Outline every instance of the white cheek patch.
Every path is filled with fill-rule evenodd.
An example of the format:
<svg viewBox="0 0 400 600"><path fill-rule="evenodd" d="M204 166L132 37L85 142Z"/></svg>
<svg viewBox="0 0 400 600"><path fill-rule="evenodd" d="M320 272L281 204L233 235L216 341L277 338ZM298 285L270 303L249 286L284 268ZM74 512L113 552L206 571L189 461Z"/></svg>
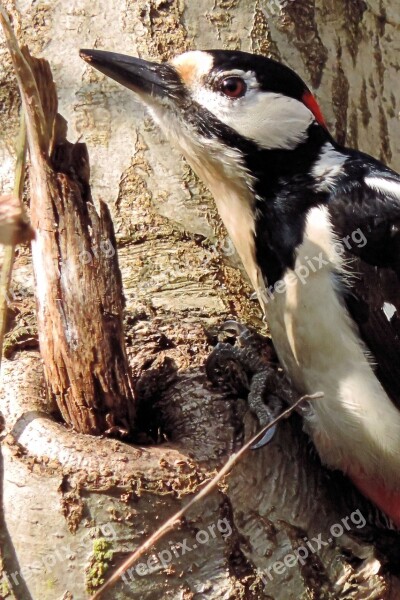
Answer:
<svg viewBox="0 0 400 600"><path fill-rule="evenodd" d="M194 86L191 90L194 100L209 111L221 121L243 136L254 141L260 146L266 149L291 149L307 139L307 130L310 124L314 121L314 117L308 108L301 102L283 95L259 90L254 77L242 73L242 77L246 80L248 89L246 95L241 98L233 99L227 97L206 87Z"/></svg>

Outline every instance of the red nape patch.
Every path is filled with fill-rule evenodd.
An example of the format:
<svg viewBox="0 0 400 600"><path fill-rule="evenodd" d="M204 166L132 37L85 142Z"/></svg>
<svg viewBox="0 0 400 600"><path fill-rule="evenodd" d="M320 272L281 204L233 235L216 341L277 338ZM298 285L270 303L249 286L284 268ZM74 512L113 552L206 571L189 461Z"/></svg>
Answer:
<svg viewBox="0 0 400 600"><path fill-rule="evenodd" d="M361 476L349 476L355 485L362 493L365 496L371 500L393 521L396 526L400 529L400 491L391 491L382 484L377 484L375 480L371 480L364 478Z"/></svg>
<svg viewBox="0 0 400 600"><path fill-rule="evenodd" d="M321 110L314 96L310 91L303 92L302 101L305 105L313 114L316 120L319 124L327 129L327 125Z"/></svg>

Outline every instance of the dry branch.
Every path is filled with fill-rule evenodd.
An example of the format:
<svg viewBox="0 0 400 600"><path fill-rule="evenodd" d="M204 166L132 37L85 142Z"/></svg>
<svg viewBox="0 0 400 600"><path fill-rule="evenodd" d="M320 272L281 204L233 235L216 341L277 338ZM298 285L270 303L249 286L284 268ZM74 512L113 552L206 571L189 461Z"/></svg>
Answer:
<svg viewBox="0 0 400 600"><path fill-rule="evenodd" d="M0 4L0 16L15 70L25 113L30 156L31 218L37 237L31 245L35 278L39 340L48 393L54 398L66 423L81 433L130 432L134 416L134 400L123 336L122 320L123 294L112 221L106 205L100 202L100 214L92 203L89 184L89 162L86 146L80 143L72 144L66 140L67 124L57 112L57 95L48 61L31 57L27 48L20 49L4 10Z"/></svg>

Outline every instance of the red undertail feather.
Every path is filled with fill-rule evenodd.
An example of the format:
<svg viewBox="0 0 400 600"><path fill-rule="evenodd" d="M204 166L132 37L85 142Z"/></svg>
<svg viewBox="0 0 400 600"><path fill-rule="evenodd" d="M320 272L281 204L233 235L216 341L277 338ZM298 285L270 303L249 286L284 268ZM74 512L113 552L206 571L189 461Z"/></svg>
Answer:
<svg viewBox="0 0 400 600"><path fill-rule="evenodd" d="M400 491L394 491L389 489L382 484L370 479L367 479L361 476L351 476L352 481L363 494L365 496L371 500L391 519L398 528L400 528Z"/></svg>

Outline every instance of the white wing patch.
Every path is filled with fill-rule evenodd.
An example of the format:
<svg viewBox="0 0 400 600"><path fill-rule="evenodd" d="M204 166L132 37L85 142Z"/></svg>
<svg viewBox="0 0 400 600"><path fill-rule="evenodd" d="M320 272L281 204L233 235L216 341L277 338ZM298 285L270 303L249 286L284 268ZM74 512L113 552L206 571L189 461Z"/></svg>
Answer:
<svg viewBox="0 0 400 600"><path fill-rule="evenodd" d="M393 304L386 302L383 303L382 309L388 321L390 322L393 317L396 313L397 312L396 308Z"/></svg>
<svg viewBox="0 0 400 600"><path fill-rule="evenodd" d="M371 188L379 192L385 193L390 195L400 200L400 182L393 179L388 179L379 177L371 176L367 176L365 179L365 183Z"/></svg>
<svg viewBox="0 0 400 600"><path fill-rule="evenodd" d="M329 191L334 187L335 181L338 176L342 172L342 168L348 157L337 151L329 142L323 146L320 154L312 170L312 175L316 180L316 184L315 189L318 191Z"/></svg>

